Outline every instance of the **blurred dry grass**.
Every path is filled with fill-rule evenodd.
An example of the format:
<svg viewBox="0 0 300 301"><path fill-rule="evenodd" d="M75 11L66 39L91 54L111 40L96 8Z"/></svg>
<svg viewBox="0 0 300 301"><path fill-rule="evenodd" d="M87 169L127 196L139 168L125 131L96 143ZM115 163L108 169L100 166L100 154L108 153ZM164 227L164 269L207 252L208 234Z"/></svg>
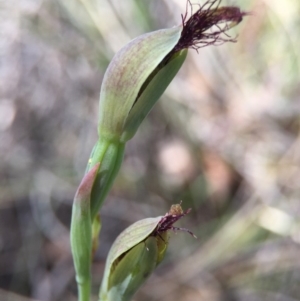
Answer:
<svg viewBox="0 0 300 301"><path fill-rule="evenodd" d="M191 51L185 65L160 101L144 122L136 137L128 144L122 169L103 209L103 230L101 234L101 246L93 265L95 301L102 274L106 255L114 239L122 229L134 221L166 212L171 204L183 199L183 207L193 207L192 214L180 223L197 233L198 241L181 233L172 239L167 258L136 296L135 300L208 300L213 301L300 300L299 218L300 208L300 139L299 132L300 98L299 93L300 1L247 0L234 2L244 10L253 12L235 29L239 34L238 43L202 49L198 53ZM99 89L104 72L113 54L131 39L145 32L171 26L180 22L180 14L185 12L185 0L128 0L124 1L90 0L21 0L0 2L0 56L0 158L0 300L18 301L33 300L76 300L76 289L68 239L71 206L73 195L82 176L91 149L97 137L96 128Z"/></svg>

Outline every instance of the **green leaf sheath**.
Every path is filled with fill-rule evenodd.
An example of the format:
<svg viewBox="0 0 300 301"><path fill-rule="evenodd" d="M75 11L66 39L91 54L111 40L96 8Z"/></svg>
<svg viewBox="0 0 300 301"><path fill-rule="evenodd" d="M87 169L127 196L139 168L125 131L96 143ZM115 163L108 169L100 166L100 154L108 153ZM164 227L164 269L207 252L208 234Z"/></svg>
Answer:
<svg viewBox="0 0 300 301"><path fill-rule="evenodd" d="M81 301L89 301L90 293L90 266L91 262L92 240L91 215L90 212L90 200L91 192L99 166L97 163L84 177L80 184L75 196L72 211L72 216L70 233L71 237L71 247L73 258L76 274L76 280L78 285L79 299Z"/></svg>
<svg viewBox="0 0 300 301"><path fill-rule="evenodd" d="M93 221L102 205L108 193L119 170L123 159L125 144L117 140L110 140L100 137L93 150L87 168L88 172L96 163L101 163L92 191L91 196L91 217Z"/></svg>
<svg viewBox="0 0 300 301"><path fill-rule="evenodd" d="M138 129L141 123L153 107L154 105L164 92L175 76L181 67L186 58L187 54L187 50L184 50L177 53L175 53L166 66L159 70L157 74L153 77L144 90L131 110L126 121L121 139L123 141L127 141L133 137Z"/></svg>

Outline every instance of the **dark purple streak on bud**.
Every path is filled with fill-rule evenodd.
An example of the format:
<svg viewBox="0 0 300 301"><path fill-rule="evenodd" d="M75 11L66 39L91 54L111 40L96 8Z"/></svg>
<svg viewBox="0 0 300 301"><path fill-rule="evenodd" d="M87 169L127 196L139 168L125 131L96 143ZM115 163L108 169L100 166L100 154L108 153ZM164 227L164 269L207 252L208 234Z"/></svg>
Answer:
<svg viewBox="0 0 300 301"><path fill-rule="evenodd" d="M179 42L177 44L172 51L173 53L186 48L192 48L197 50L208 45L219 45L227 41L236 42L236 38L232 38L225 32L242 21L243 17L248 13L243 12L237 7L233 6L219 7L221 0L213 0L207 2L201 6L199 4L199 9L193 14L193 6L189 0L187 1L187 10L185 16L182 15L182 24L183 28ZM190 5L191 13L191 17L187 20L188 3Z"/></svg>

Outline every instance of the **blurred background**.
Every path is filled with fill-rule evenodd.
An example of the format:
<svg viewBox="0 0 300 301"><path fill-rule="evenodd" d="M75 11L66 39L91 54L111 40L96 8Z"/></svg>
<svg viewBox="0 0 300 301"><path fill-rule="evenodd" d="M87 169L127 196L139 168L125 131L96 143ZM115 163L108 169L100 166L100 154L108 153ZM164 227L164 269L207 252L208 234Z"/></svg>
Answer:
<svg viewBox="0 0 300 301"><path fill-rule="evenodd" d="M93 300L96 300L107 254L114 239L127 226L140 219L165 214L171 205L182 200L184 209L192 208L192 212L177 224L191 229L198 237L197 241L184 232L173 234L165 260L136 295L134 300L239 301L274 300L285 301L300 300L300 135L300 79L299 75L300 23L300 1L236 0L232 2L223 1L223 5L233 4L252 14L230 33L238 36L238 42L189 52L186 62L164 95L143 123L137 134L127 145L125 157L121 170L102 210L103 227L100 246L93 263ZM76 301L77 295L69 243L69 229L72 199L83 174L91 150L97 138L97 115L100 86L105 71L114 54L131 39L143 33L179 24L186 9L186 0L12 0L0 2L0 249L0 301Z"/></svg>

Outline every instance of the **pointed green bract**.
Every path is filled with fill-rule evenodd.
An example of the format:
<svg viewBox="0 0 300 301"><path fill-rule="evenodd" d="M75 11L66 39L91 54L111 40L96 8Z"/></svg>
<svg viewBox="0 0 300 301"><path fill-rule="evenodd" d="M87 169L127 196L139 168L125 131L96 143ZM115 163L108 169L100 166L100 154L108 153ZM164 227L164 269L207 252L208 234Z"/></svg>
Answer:
<svg viewBox="0 0 300 301"><path fill-rule="evenodd" d="M70 228L71 248L76 274L76 280L78 284L78 288L81 301L88 301L90 293L90 268L92 248L92 230L91 225L90 202L90 197L92 189L97 173L99 166L99 162L85 175L77 190L74 200L72 211L71 230Z"/></svg>

